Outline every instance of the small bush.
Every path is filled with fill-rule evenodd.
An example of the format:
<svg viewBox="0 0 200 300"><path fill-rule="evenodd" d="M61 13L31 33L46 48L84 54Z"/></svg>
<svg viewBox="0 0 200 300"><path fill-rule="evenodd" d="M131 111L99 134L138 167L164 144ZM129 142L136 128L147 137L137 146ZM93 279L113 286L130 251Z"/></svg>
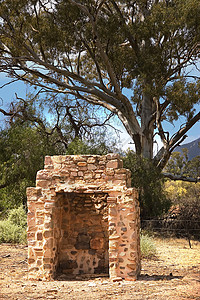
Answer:
<svg viewBox="0 0 200 300"><path fill-rule="evenodd" d="M151 258L155 256L156 254L156 248L152 238L148 235L143 233L140 236L140 240L141 254L142 258Z"/></svg>
<svg viewBox="0 0 200 300"><path fill-rule="evenodd" d="M22 244L26 243L26 229L14 224L7 220L3 220L5 221L0 221L0 243L18 243Z"/></svg>
<svg viewBox="0 0 200 300"><path fill-rule="evenodd" d="M22 204L20 207L10 210L8 216L8 221L20 227L25 228L26 228L27 222L27 216L25 210L24 211Z"/></svg>
<svg viewBox="0 0 200 300"><path fill-rule="evenodd" d="M20 208L10 210L8 214L8 218L5 220L0 221L0 243L18 243L22 244L26 243L26 231L27 217L25 212L22 206L18 207Z"/></svg>

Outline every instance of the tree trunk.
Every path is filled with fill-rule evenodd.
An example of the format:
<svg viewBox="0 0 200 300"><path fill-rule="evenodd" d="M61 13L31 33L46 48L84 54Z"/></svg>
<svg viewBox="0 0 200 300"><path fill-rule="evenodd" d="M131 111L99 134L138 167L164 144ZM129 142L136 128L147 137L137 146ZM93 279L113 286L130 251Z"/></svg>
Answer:
<svg viewBox="0 0 200 300"><path fill-rule="evenodd" d="M144 92L141 108L141 127L142 131L141 140L141 150L142 148L141 155L145 158L152 159L153 157L153 144L154 126L154 121L152 121L152 114L153 114L155 110L155 106L153 100L153 99L149 94L145 93Z"/></svg>
<svg viewBox="0 0 200 300"><path fill-rule="evenodd" d="M148 133L142 135L141 138L142 151L141 155L145 158L152 159L153 157L153 135L151 130L150 132L146 132Z"/></svg>

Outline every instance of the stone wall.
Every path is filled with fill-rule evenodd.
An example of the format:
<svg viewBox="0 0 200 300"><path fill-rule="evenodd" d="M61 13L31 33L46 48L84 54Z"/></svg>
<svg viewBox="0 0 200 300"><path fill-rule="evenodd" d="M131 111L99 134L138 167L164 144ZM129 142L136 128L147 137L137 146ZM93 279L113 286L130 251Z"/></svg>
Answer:
<svg viewBox="0 0 200 300"><path fill-rule="evenodd" d="M131 179L131 172L124 168L121 160L117 154L110 154L103 156L82 155L78 156L54 156L45 158L45 168L37 173L36 188L27 188L28 210L28 255L29 279L51 280L61 273L71 276L77 274L96 274L107 273L112 278L119 277L129 280L135 280L140 271L139 217L139 207L136 190L130 187Z"/></svg>

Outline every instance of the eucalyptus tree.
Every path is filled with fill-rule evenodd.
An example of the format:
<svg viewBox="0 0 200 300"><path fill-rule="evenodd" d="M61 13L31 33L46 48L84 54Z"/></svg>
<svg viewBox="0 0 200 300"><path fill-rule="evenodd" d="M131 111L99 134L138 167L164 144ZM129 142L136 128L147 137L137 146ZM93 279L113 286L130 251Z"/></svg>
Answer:
<svg viewBox="0 0 200 300"><path fill-rule="evenodd" d="M154 165L161 171L166 164L174 148L184 140L188 131L200 118L200 112L194 108L200 99L200 84L199 77L189 72L193 67L198 69L200 46L200 9L199 0L69 0L2 0L0 7L0 70L7 73L14 80L22 80L44 91L66 95L70 101L80 100L93 105L101 106L117 116L134 142L137 154L153 161ZM166 120L172 123L182 115L185 119L185 124L173 135L165 129ZM163 144L161 150L153 158L153 146L155 135L159 136Z"/></svg>

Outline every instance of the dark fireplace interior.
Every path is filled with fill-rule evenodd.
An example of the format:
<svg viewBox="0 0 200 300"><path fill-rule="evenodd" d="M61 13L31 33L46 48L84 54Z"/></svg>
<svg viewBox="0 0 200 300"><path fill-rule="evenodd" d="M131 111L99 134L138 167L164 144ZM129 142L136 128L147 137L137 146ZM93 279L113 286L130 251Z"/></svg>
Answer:
<svg viewBox="0 0 200 300"><path fill-rule="evenodd" d="M58 245L58 253L57 274L63 274L67 275L78 274L108 274L108 266L109 262L108 253L109 242L108 231L107 195L104 193L96 193L92 194L82 193L63 193L63 196L60 200L60 239Z"/></svg>

